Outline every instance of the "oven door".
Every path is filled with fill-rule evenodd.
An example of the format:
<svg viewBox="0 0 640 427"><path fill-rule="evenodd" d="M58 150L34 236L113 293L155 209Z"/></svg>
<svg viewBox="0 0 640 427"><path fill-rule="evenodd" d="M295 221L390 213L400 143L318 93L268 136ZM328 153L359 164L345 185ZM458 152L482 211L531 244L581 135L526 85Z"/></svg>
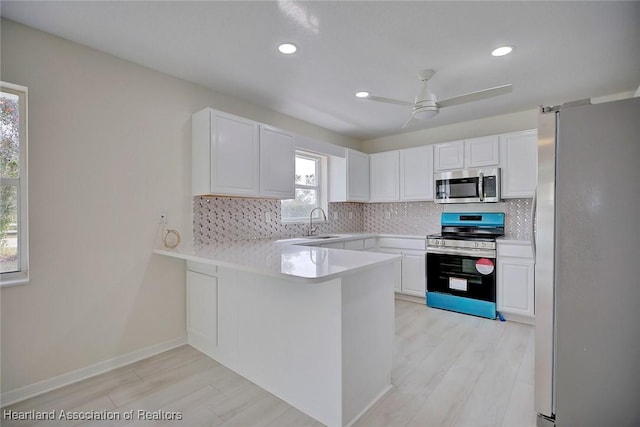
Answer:
<svg viewBox="0 0 640 427"><path fill-rule="evenodd" d="M496 266L495 251L489 250L464 250L449 248L435 248L427 250L427 306L445 309L495 319L496 315Z"/></svg>

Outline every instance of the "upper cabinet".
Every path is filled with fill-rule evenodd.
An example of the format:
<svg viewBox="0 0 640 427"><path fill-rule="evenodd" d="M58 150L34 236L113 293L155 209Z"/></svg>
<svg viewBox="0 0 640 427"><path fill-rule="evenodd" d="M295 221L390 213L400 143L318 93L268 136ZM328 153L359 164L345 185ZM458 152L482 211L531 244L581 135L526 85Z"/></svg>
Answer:
<svg viewBox="0 0 640 427"><path fill-rule="evenodd" d="M499 136L488 136L478 138L468 139L464 141L465 145L465 154L464 158L465 168L472 168L490 166L497 166L500 160L499 151Z"/></svg>
<svg viewBox="0 0 640 427"><path fill-rule="evenodd" d="M370 163L370 202L389 202L398 201L400 196L400 155L399 151L382 152L369 155Z"/></svg>
<svg viewBox="0 0 640 427"><path fill-rule="evenodd" d="M451 142L434 144L434 171L442 171L490 166L496 166L500 163L499 147L500 149L499 136L495 135Z"/></svg>
<svg viewBox="0 0 640 427"><path fill-rule="evenodd" d="M369 201L369 172L369 156L364 153L349 149L346 149L346 174L347 196L347 201L365 202Z"/></svg>
<svg viewBox="0 0 640 427"><path fill-rule="evenodd" d="M331 156L329 162L329 202L369 202L370 178L370 174L369 155L352 149L345 149L345 158Z"/></svg>
<svg viewBox="0 0 640 427"><path fill-rule="evenodd" d="M527 198L534 197L537 183L537 130L532 130L524 131L505 134L500 136L500 161L502 176L502 186L501 190L503 198Z"/></svg>
<svg viewBox="0 0 640 427"><path fill-rule="evenodd" d="M292 135L284 131L237 116L208 108L192 115L192 195L213 194L253 197L260 196L286 199L294 197L293 183L295 178L294 164L295 158L295 149Z"/></svg>
<svg viewBox="0 0 640 427"><path fill-rule="evenodd" d="M429 201L433 200L434 183L433 184L434 163L433 154L435 148L431 145L400 150L400 200L405 201Z"/></svg>
<svg viewBox="0 0 640 427"><path fill-rule="evenodd" d="M434 170L437 171L463 169L464 167L464 140L435 144L434 145Z"/></svg>
<svg viewBox="0 0 640 427"><path fill-rule="evenodd" d="M429 145L407 149L371 154L370 157L371 191L370 202L419 201L428 201L433 200L433 146Z"/></svg>
<svg viewBox="0 0 640 427"><path fill-rule="evenodd" d="M295 177L295 155L294 136L287 132L270 126L260 125L260 195L267 197L273 197L283 199L295 198L295 191L294 187Z"/></svg>

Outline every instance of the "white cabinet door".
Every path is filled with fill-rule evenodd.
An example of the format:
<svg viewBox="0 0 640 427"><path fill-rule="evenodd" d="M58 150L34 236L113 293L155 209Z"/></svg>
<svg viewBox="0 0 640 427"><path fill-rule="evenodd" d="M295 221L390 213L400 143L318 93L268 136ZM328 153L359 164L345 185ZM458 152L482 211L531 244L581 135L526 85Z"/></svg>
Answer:
<svg viewBox="0 0 640 427"><path fill-rule="evenodd" d="M259 147L258 124L247 119L216 112L212 116L211 139L212 143L211 158L211 192L215 194L226 194L254 196L259 194Z"/></svg>
<svg viewBox="0 0 640 427"><path fill-rule="evenodd" d="M295 178L295 152L294 139L293 135L285 131L265 125L260 125L260 195L267 197L274 197L282 199L290 199L295 198L294 184Z"/></svg>
<svg viewBox="0 0 640 427"><path fill-rule="evenodd" d="M347 201L364 202L369 202L369 157L367 154L353 150L347 148L346 153L346 197Z"/></svg>
<svg viewBox="0 0 640 427"><path fill-rule="evenodd" d="M426 288L426 253L417 251L403 251L402 268L402 292L407 294L425 298Z"/></svg>
<svg viewBox="0 0 640 427"><path fill-rule="evenodd" d="M351 250L361 250L365 249L364 243L364 239L360 239L356 240L344 241L344 249Z"/></svg>
<svg viewBox="0 0 640 427"><path fill-rule="evenodd" d="M192 271L187 271L187 329L190 334L195 334L201 338L217 346L217 333L218 329L217 324L217 278L215 277Z"/></svg>
<svg viewBox="0 0 640 427"><path fill-rule="evenodd" d="M432 201L434 192L434 175L433 146L429 145L408 149L400 150L400 201Z"/></svg>
<svg viewBox="0 0 640 427"><path fill-rule="evenodd" d="M403 259L400 263L394 263L396 269L394 272L395 281L394 286L394 292L402 293L403 288L402 284L403 280L403 267L402 269ZM402 254L402 251L398 249L388 248L381 248L377 251L381 253L396 254Z"/></svg>
<svg viewBox="0 0 640 427"><path fill-rule="evenodd" d="M528 131L518 132L502 135L500 137L500 150L502 174L502 197L507 198L527 198L534 197L537 183L537 130L530 130Z"/></svg>
<svg viewBox="0 0 640 427"><path fill-rule="evenodd" d="M534 317L534 260L519 258L503 257L497 261L498 269L498 284L497 307L499 312L510 313L530 317Z"/></svg>
<svg viewBox="0 0 640 427"><path fill-rule="evenodd" d="M248 196L258 196L260 191L259 162L259 143L258 124L250 120L208 108L193 115L192 120L192 195L213 194Z"/></svg>
<svg viewBox="0 0 640 427"><path fill-rule="evenodd" d="M338 249L344 249L345 247L345 242L331 242L333 243L328 243L320 245L322 246L322 247Z"/></svg>
<svg viewBox="0 0 640 427"><path fill-rule="evenodd" d="M382 152L369 155L370 161L370 202L393 202L399 200L400 156L399 151Z"/></svg>
<svg viewBox="0 0 640 427"><path fill-rule="evenodd" d="M470 168L489 166L496 166L500 163L499 148L499 137L497 136L492 136L482 137L465 140L465 167Z"/></svg>
<svg viewBox="0 0 640 427"><path fill-rule="evenodd" d="M434 167L435 171L462 169L464 166L464 140L438 144L434 144Z"/></svg>

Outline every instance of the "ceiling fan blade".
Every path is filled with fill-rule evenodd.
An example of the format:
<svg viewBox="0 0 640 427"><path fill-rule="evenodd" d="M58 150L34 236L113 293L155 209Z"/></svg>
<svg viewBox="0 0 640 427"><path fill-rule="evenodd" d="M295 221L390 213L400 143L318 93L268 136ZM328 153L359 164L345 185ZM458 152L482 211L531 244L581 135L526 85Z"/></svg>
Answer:
<svg viewBox="0 0 640 427"><path fill-rule="evenodd" d="M402 126L402 128L406 128L414 119L414 118L412 115Z"/></svg>
<svg viewBox="0 0 640 427"><path fill-rule="evenodd" d="M507 84L505 85L499 86L487 89L469 93L462 95L439 101L437 103L440 108L476 101L493 97L509 93L513 90L513 84Z"/></svg>
<svg viewBox="0 0 640 427"><path fill-rule="evenodd" d="M414 103L406 101L389 98L374 96L370 95L361 99L364 99L374 101L387 103L405 106L413 107Z"/></svg>

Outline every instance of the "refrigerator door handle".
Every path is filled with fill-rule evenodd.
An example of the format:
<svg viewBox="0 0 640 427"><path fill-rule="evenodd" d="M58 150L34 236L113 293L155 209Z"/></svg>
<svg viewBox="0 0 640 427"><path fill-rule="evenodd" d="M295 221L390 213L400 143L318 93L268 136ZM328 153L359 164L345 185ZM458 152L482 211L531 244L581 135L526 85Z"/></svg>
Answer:
<svg viewBox="0 0 640 427"><path fill-rule="evenodd" d="M530 232L531 239L531 243L533 258L535 262L536 256L536 220L537 198L537 187L535 190L531 208L531 234Z"/></svg>

